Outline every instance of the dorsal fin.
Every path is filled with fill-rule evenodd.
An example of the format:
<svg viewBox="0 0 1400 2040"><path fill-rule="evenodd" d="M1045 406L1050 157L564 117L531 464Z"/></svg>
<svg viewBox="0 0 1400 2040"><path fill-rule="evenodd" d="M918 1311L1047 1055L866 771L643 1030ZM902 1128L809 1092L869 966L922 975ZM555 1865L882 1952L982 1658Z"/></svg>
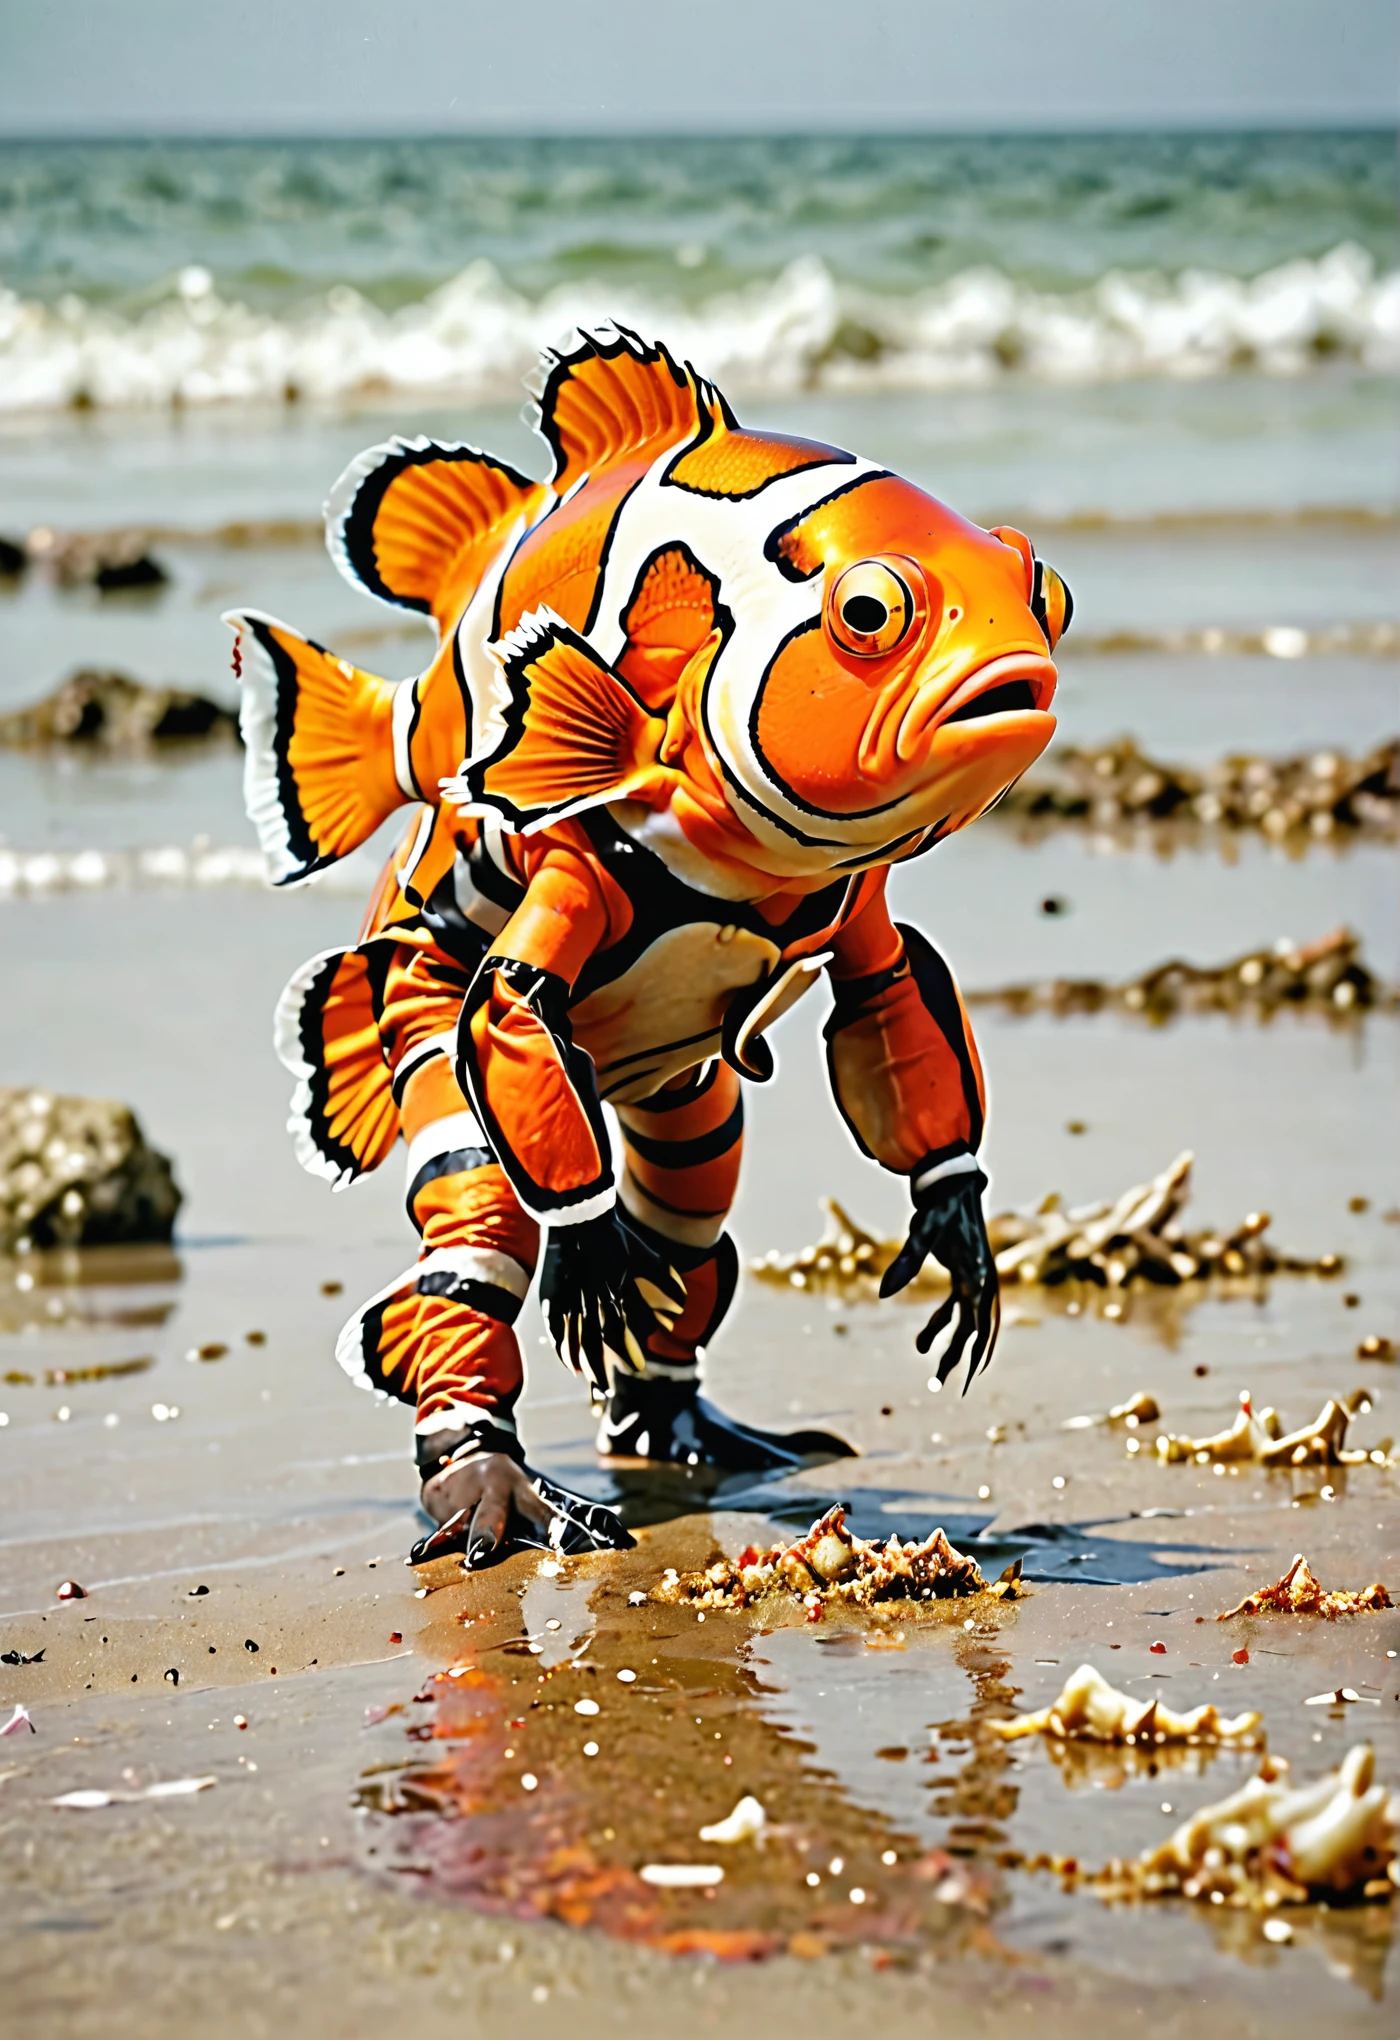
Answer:
<svg viewBox="0 0 1400 2040"><path fill-rule="evenodd" d="M328 549L339 570L355 586L386 603L433 616L442 632L453 627L505 534L524 516L529 523L545 500L547 488L472 446L396 437L363 453L346 469L332 489L324 511Z"/></svg>
<svg viewBox="0 0 1400 2040"><path fill-rule="evenodd" d="M736 428L737 421L721 393L686 363L678 363L662 343L647 342L630 329L609 323L574 333L542 354L536 372L527 382L536 400L523 414L545 440L554 458L553 488L562 495L586 473L595 474L626 460L654 459L665 450L701 436Z"/></svg>

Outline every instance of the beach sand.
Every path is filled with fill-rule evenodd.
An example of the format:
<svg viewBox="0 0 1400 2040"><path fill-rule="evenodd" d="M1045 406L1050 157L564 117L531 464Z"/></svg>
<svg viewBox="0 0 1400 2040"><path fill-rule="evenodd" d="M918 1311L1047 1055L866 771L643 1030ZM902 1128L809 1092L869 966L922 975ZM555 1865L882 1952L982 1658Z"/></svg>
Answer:
<svg viewBox="0 0 1400 2040"><path fill-rule="evenodd" d="M977 1017L992 1089L991 1206L1112 1196L1194 1149L1193 1222L1228 1226L1265 1207L1281 1246L1347 1258L1338 1280L1279 1277L1253 1297L1133 1295L1122 1320L1065 1315L1015 1290L994 1367L969 1396L930 1393L908 1305L836 1305L748 1282L710 1365L715 1398L747 1418L835 1427L862 1456L758 1491L631 1493L639 1577L849 1500L861 1531L934 1527L999 1563L1021 1550L1033 1591L987 1624L915 1627L902 1654L835 1647L818 1631L617 1613L604 1559L546 1578L529 1559L419 1598L403 1557L417 1530L407 1413L352 1390L331 1357L343 1317L413 1257L398 1164L339 1198L298 1170L282 1129L289 1083L269 1045L272 1002L300 960L353 934L370 865L285 897L242 883L112 884L4 899L0 1077L130 1103L187 1192L174 1249L0 1262L0 1649L44 1658L0 1668L0 1702L25 1704L36 1728L0 1740L0 2000L16 2026L43 2034L414 2030L579 2030L837 2032L874 2017L886 2031L1294 2033L1337 2018L1358 2035L1394 2030L1393 1909L1305 1910L1286 1948L1185 1904L1126 1914L997 1862L1008 1849L1101 1859L1143 1848L1250 1773L1250 1758L1066 1778L1037 1743L1015 1745L978 1802L978 1745L957 1727L991 1705L1041 1706L1085 1658L1132 1693L1263 1709L1271 1745L1307 1777L1365 1736L1393 1787L1400 1768L1400 1616L1220 1625L1208 1619L1305 1553L1326 1585L1400 1584L1400 1492L1390 1467L1229 1472L1129 1458L1121 1431L1062 1424L1150 1389L1173 1431L1223 1429L1243 1388L1302 1424L1329 1395L1369 1388L1362 1443L1398 1429L1396 1369L1354 1357L1363 1334L1400 1335L1395 1019L1134 1022ZM420 1755L402 1713L430 1673L523 1636L607 1664L650 1643L657 1687L743 1746L732 1797L802 1773L811 1819L958 1849L995 1895L889 1967L859 1950L734 1967L678 1958L554 1922L482 1914L388 1847L395 1823L355 1798ZM1074 586L1084 633L1349 624L1394 614L1394 531L1374 440L1375 385L1355 378L1332 389L1244 386L1230 436L1214 390L1052 393L768 406L777 423L849 439L986 515L1059 518L1040 545ZM1026 843L991 821L896 880L897 908L939 940L969 988L1090 971L1120 978L1176 953L1204 962L1348 923L1383 977L1400 976L1390 848L1129 847L1070 830ZM230 471L231 421L9 430L0 450L11 520L217 528L238 517L308 518L341 457L381 433L383 418L246 420ZM228 694L217 609L248 598L393 674L413 670L421 640L345 641L377 626L310 543L240 544L171 538L172 589L112 606L30 582L0 605L7 706L90 659ZM1064 731L1074 739L1131 733L1168 758L1370 744L1394 733L1393 660L1082 653L1063 660ZM155 762L0 759L5 835L15 851L247 843L232 749ZM885 1231L899 1227L903 1189L856 1158L826 1096L813 1000L778 1028L779 1081L754 1093L736 1233L748 1258L815 1238L823 1193ZM533 1305L520 1326L531 1371L522 1425L547 1471L604 1494L581 1390L543 1347ZM65 1810L63 1793L211 1774L218 1783L190 1798ZM728 1812L711 1777L680 1768L664 1790L686 1833ZM648 1784L625 1754L626 1707L609 1697L598 1731L621 1805ZM1102 427L1066 492L1065 418ZM146 1370L82 1382L50 1377L142 1357ZM454 434L504 445L493 418L455 418ZM1362 1698L1325 1709L1303 1700L1346 1685Z"/></svg>

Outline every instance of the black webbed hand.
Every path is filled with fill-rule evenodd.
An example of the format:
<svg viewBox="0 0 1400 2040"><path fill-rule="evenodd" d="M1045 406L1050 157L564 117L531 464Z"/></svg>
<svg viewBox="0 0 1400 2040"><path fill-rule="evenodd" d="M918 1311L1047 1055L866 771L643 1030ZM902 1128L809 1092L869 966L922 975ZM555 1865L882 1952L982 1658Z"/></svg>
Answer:
<svg viewBox="0 0 1400 2040"><path fill-rule="evenodd" d="M918 1194L905 1245L885 1273L880 1286L881 1298L892 1296L914 1280L930 1254L950 1273L952 1291L915 1338L918 1352L925 1353L956 1316L955 1331L936 1368L939 1381L946 1381L972 1343L964 1394L981 1366L989 1364L1000 1325L999 1281L980 1202L988 1180L978 1168L942 1177Z"/></svg>
<svg viewBox="0 0 1400 2040"><path fill-rule="evenodd" d="M539 1286L549 1334L560 1356L577 1372L585 1372L601 1394L608 1391L607 1351L639 1373L645 1369L645 1339L660 1328L669 1329L685 1303L684 1286L675 1271L626 1222L626 1215L617 1208L577 1225L550 1228Z"/></svg>

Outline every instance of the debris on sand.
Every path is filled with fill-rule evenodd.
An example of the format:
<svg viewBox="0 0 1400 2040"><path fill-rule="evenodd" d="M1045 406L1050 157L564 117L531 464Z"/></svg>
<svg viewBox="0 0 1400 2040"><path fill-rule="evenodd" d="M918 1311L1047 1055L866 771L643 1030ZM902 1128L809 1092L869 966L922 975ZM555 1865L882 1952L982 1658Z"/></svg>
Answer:
<svg viewBox="0 0 1400 2040"><path fill-rule="evenodd" d="M153 1783L142 1790L127 1791L96 1789L78 1789L55 1798L49 1803L56 1807L74 1810L95 1810L118 1804L127 1804L189 1796L214 1787L218 1781L212 1774Z"/></svg>
<svg viewBox="0 0 1400 2040"><path fill-rule="evenodd" d="M699 1839L706 1842L731 1845L750 1840L760 1842L764 1841L767 1822L766 1812L761 1802L752 1795L746 1795L739 1800L730 1814L722 1820L699 1828Z"/></svg>
<svg viewBox="0 0 1400 2040"><path fill-rule="evenodd" d="M956 1551L939 1528L921 1542L891 1537L883 1543L867 1542L848 1530L844 1505L836 1505L819 1518L802 1538L791 1544L777 1543L762 1552L751 1544L734 1559L721 1558L702 1570L680 1573L670 1569L650 1594L650 1600L701 1608L743 1609L774 1595L800 1599L812 1615L829 1606L866 1607L886 1601L944 1599L988 1592L1000 1599L1017 1595L1020 1572L1019 1560L989 1587L973 1559Z"/></svg>
<svg viewBox="0 0 1400 2040"><path fill-rule="evenodd" d="M1341 1257L1331 1253L1314 1260L1283 1254L1266 1239L1270 1214L1254 1212L1229 1233L1219 1230L1184 1231L1179 1216L1189 1196L1193 1154L1186 1150L1161 1174L1109 1201L1063 1211L1057 1192L1032 1209L995 1214L987 1225L1001 1283L1052 1286L1076 1281L1116 1291L1140 1282L1167 1287L1220 1278L1255 1278L1283 1272L1333 1276L1342 1270ZM880 1278L904 1243L867 1233L835 1200L822 1199L828 1222L821 1241L788 1256L772 1251L751 1266L760 1280L852 1301L877 1297ZM909 1298L948 1287L946 1272L931 1259L905 1293Z"/></svg>
<svg viewBox="0 0 1400 2040"><path fill-rule="evenodd" d="M1182 1896L1259 1912L1341 1894L1368 1899L1393 1899L1400 1876L1396 1847L1400 1800L1374 1781L1374 1756L1369 1744L1354 1746L1338 1768L1307 1786L1293 1787L1284 1759L1267 1757L1259 1773L1238 1792L1184 1821L1165 1842L1134 1860L1112 1862L1091 1880L1103 1896L1118 1899Z"/></svg>
<svg viewBox="0 0 1400 2040"><path fill-rule="evenodd" d="M1320 1012L1333 1022L1357 1018L1368 1010L1400 1005L1400 993L1378 980L1361 959L1360 939L1342 927L1310 944L1297 945L1284 938L1269 948L1251 950L1216 966L1198 966L1175 957L1119 984L1096 979L1055 979L966 993L967 1003L999 1006L1017 1017L1046 1012L1061 1018L1120 1010L1160 1025L1185 1014L1222 1013L1265 1020L1282 1010Z"/></svg>
<svg viewBox="0 0 1400 2040"><path fill-rule="evenodd" d="M1284 1613L1319 1615L1333 1621L1340 1615L1391 1609L1394 1604L1385 1586L1376 1581L1362 1590L1347 1589L1325 1590L1310 1569L1304 1556L1300 1553L1277 1582L1248 1595L1235 1607L1218 1615L1216 1620L1223 1621L1245 1614Z"/></svg>
<svg viewBox="0 0 1400 2040"><path fill-rule="evenodd" d="M169 1240L182 1199L167 1158L148 1145L130 1108L117 1102L58 1095L47 1091L0 1087L0 1252L38 1248Z"/></svg>
<svg viewBox="0 0 1400 2040"><path fill-rule="evenodd" d="M1106 1412L1075 1416L1064 1421L1062 1428L1069 1430L1079 1430L1121 1424L1129 1430L1135 1430L1143 1424L1159 1420L1162 1413L1156 1398L1148 1392L1139 1391L1123 1403L1112 1407Z"/></svg>
<svg viewBox="0 0 1400 2040"><path fill-rule="evenodd" d="M148 686L116 670L85 668L73 673L53 693L23 708L0 715L0 748L31 749L71 746L124 754L140 753L151 745L186 739L237 739L237 718L233 711L198 693L171 687Z"/></svg>
<svg viewBox="0 0 1400 2040"><path fill-rule="evenodd" d="M1081 823L1105 830L1142 823L1168 823L1233 831L1258 831L1275 840L1327 839L1337 833L1363 833L1393 839L1400 831L1400 740L1391 740L1357 760L1331 750L1278 759L1231 754L1203 772L1151 759L1128 737L1097 747L1057 746L1040 767L1015 786L997 807L1000 817L1054 823ZM1394 626L1379 626L1392 634L1386 648L1393 648Z"/></svg>
<svg viewBox="0 0 1400 2040"><path fill-rule="evenodd" d="M1085 1663L1066 1682L1057 1699L1043 1709L987 1724L991 1732L1005 1742L1039 1734L1059 1739L1142 1746L1178 1742L1194 1744L1231 1743L1238 1747L1260 1747L1263 1739L1256 1733L1262 1718L1258 1711L1223 1718L1213 1704L1206 1703L1183 1715L1176 1714L1157 1699L1138 1700L1113 1688L1094 1667Z"/></svg>
<svg viewBox="0 0 1400 2040"><path fill-rule="evenodd" d="M1156 1438L1156 1457L1171 1464L1190 1460L1198 1464L1241 1462L1272 1466L1391 1464L1389 1437L1373 1448L1346 1450L1345 1439L1352 1419L1373 1407L1364 1388L1344 1398L1328 1398L1314 1422L1286 1434L1276 1411L1270 1407L1255 1411L1249 1390L1241 1392L1239 1413L1230 1429L1201 1439L1164 1433ZM1129 1440L1128 1451L1137 1451L1137 1440Z"/></svg>

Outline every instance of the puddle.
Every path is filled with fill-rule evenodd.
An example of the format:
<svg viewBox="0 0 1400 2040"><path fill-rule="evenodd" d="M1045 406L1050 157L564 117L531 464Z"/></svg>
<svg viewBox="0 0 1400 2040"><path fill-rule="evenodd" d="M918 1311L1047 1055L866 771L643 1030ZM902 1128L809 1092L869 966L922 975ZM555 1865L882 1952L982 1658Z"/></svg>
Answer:
<svg viewBox="0 0 1400 2040"><path fill-rule="evenodd" d="M1005 1903L1005 1873L994 1856L994 1829L971 1851L966 1821L943 1821L958 1849L936 1845L933 1820L888 1798L849 1789L844 1741L826 1757L794 1692L850 1687L853 1662L876 1659L860 1628L833 1628L824 1644L779 1626L764 1634L739 1617L703 1619L675 1606L628 1606L628 1594L655 1582L659 1558L685 1566L709 1554L708 1529L691 1521L610 1562L580 1564L593 1626L585 1654L537 1660L522 1654L533 1639L511 1612L499 1643L479 1634L468 1656L428 1680L414 1701L411 1725L385 1730L419 1745L421 1754L361 1779L362 1859L368 1869L489 1912L555 1920L680 1952L748 1960L784 1952L810 1956L852 1944L911 1954L923 1948L995 1947L992 1922ZM882 1659L904 1649L925 1660L967 1619L964 1602L936 1604L894 1629L881 1624ZM767 1817L761 1837L728 1844L701 1840L700 1828L723 1820L747 1794L759 1798ZM912 1735L930 1707L927 1683L907 1674L900 1682ZM521 1595L527 1624L559 1597L534 1578ZM949 1708L969 1709L968 1675L946 1658ZM679 1868L702 1878L690 1889L647 1879ZM1002 1603L978 1603L977 1625L995 1633ZM859 1741L866 1724L848 1708L845 1727Z"/></svg>
<svg viewBox="0 0 1400 2040"><path fill-rule="evenodd" d="M525 1559L431 1597L432 1639L452 1661L378 1726L356 1796L361 1869L426 1899L734 1962L862 1948L879 1967L969 1951L1007 1963L1072 1952L1105 1970L1165 1982L1215 1962L1275 1965L1297 1954L1266 1939L1260 1918L1176 1902L1117 1908L1027 1865L1041 1854L1090 1866L1144 1849L1194 1808L1236 1791L1257 1768L1257 1754L1205 1747L1115 1748L1001 1741L988 1726L1024 1704L1024 1622L1035 1623L1035 1602L954 1601L829 1614L814 1630L797 1601L743 1613L628 1601L670 1565L686 1571L748 1534L753 1518L688 1518L645 1533L634 1553L566 1562L560 1577L542 1577ZM1394 1930L1387 1906L1289 1909L1293 1946L1318 1956L1332 1975L1379 2000ZM761 1831L734 1842L701 1837L751 1795L764 1809ZM1132 1654L1117 1675L1131 1688L1159 1676L1211 1692L1205 1669L1139 1670ZM863 1498L886 1532L889 1498ZM1026 1526L1027 1542L1055 1543L1048 1526Z"/></svg>

